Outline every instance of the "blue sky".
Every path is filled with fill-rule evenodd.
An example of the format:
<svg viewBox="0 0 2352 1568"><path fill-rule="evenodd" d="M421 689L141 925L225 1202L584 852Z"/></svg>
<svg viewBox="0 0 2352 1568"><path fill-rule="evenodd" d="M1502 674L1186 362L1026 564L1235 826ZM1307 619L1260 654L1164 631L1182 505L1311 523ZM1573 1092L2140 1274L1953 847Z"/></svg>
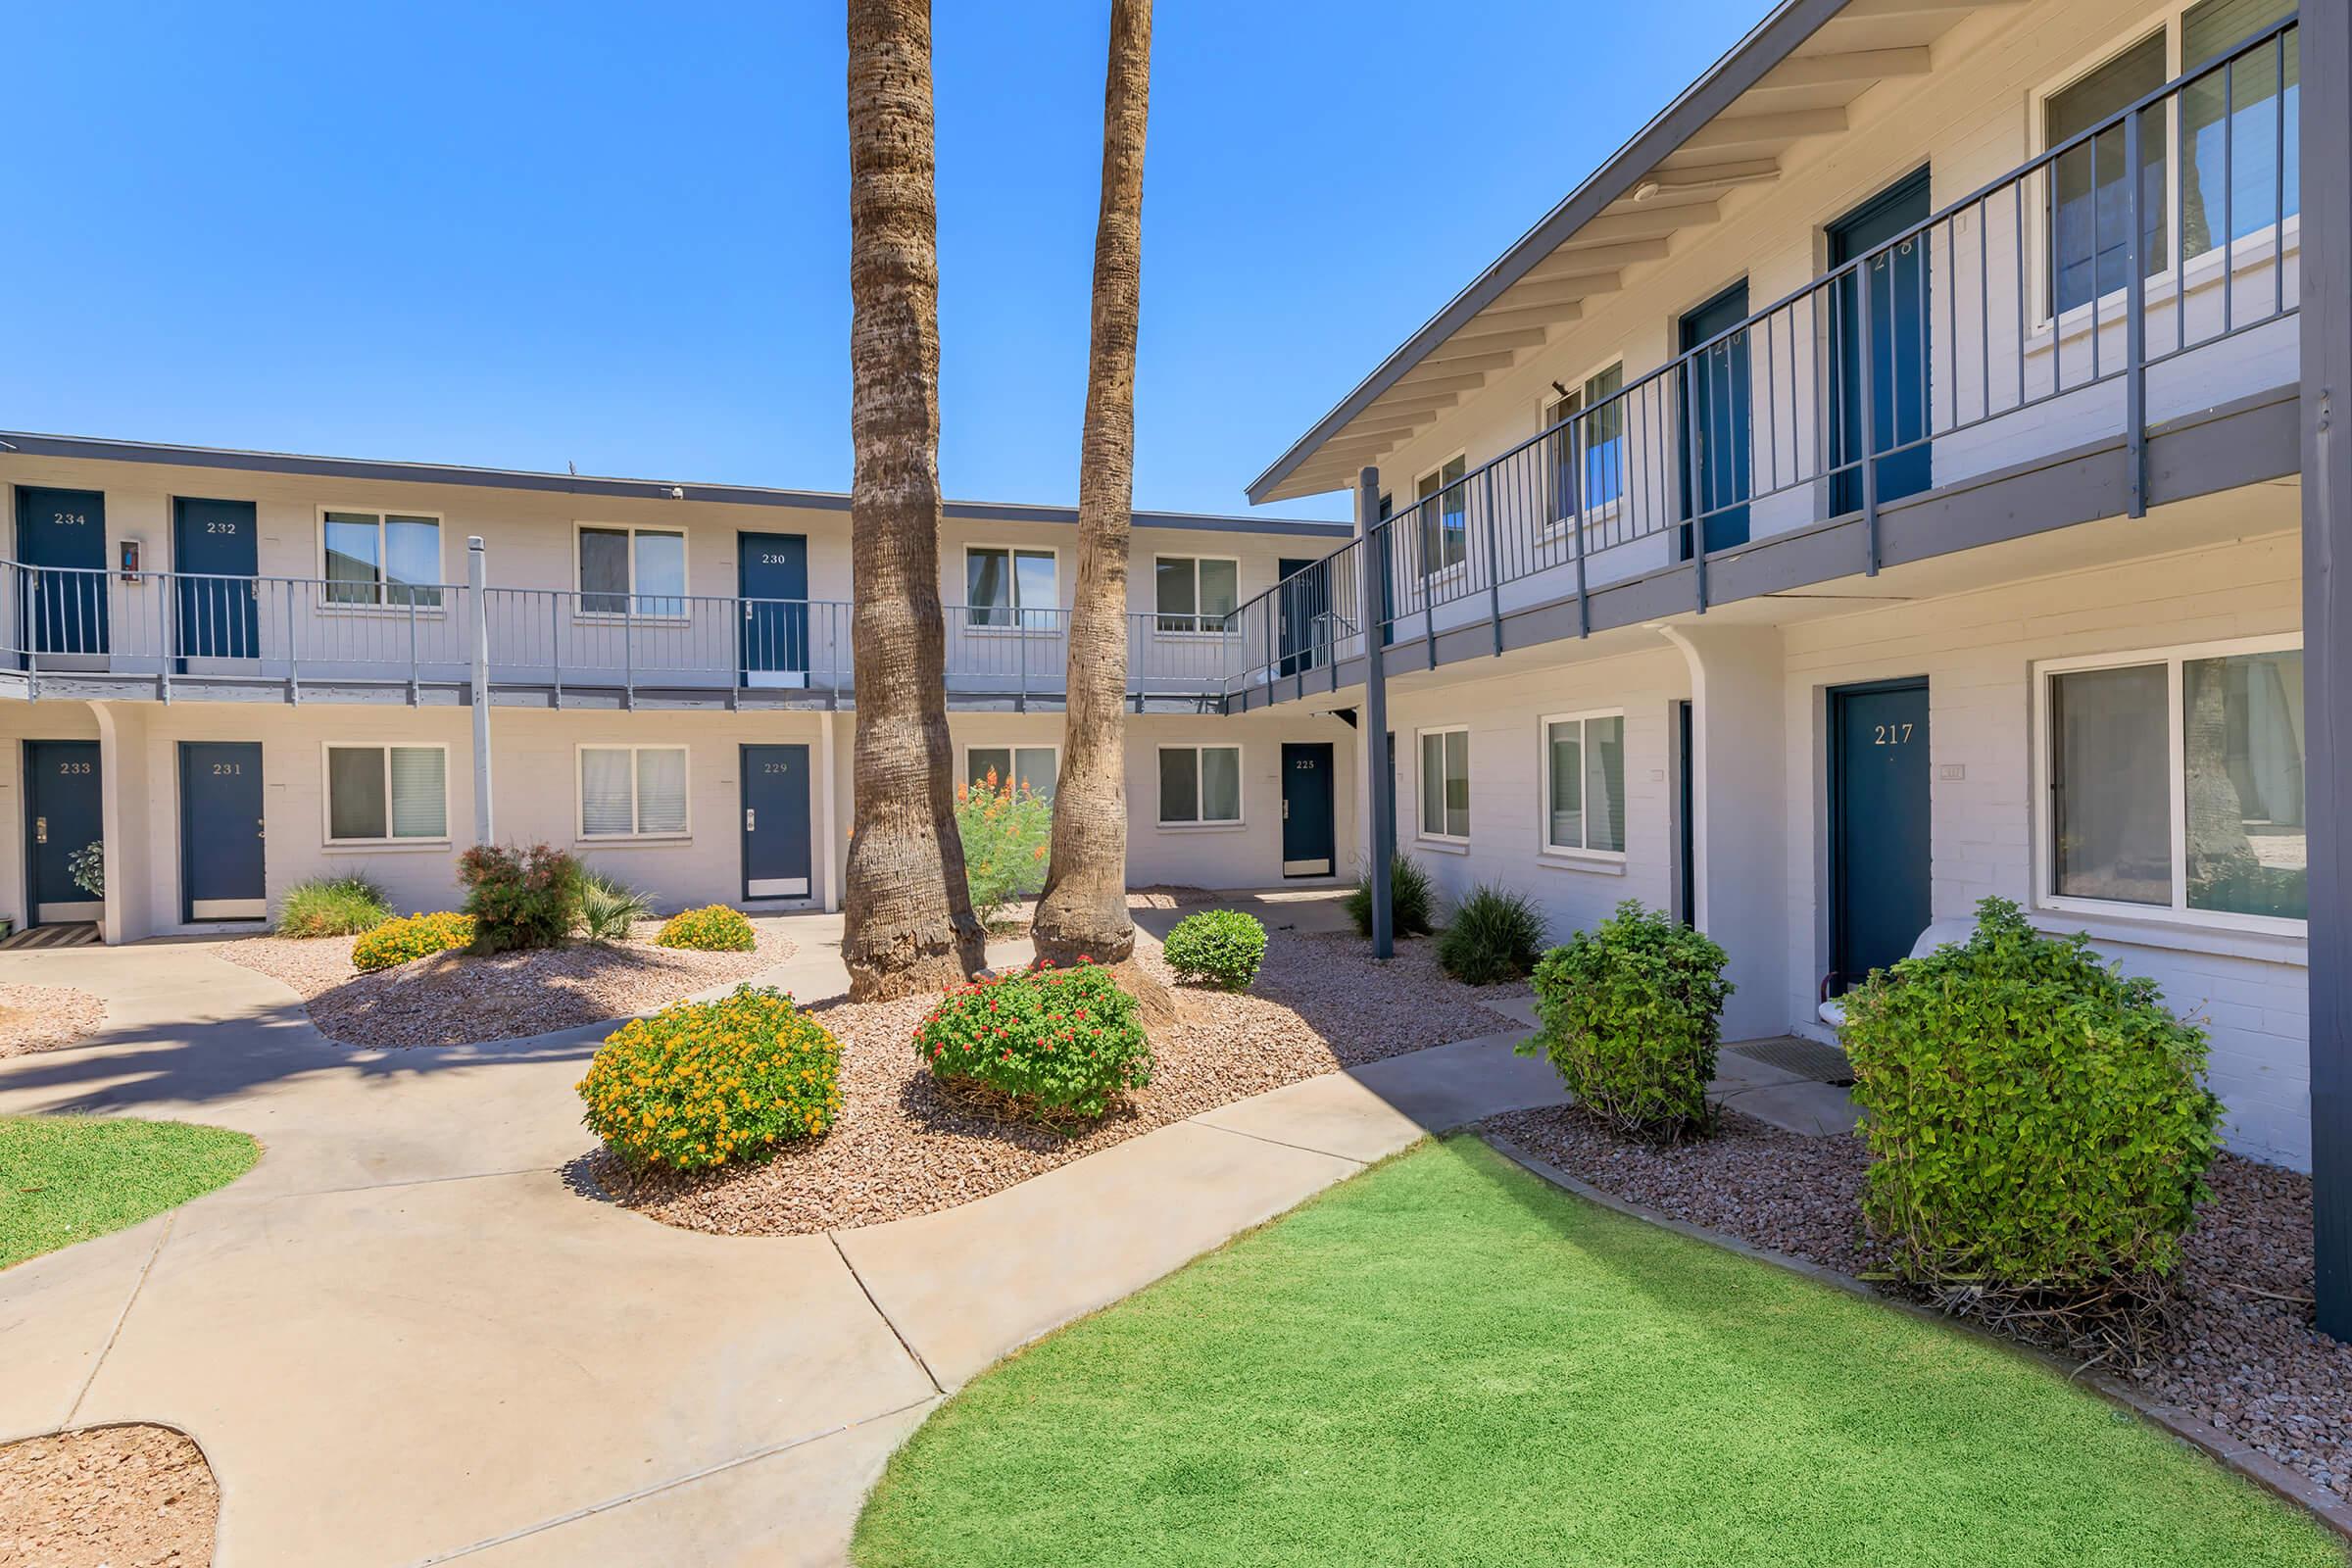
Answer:
<svg viewBox="0 0 2352 1568"><path fill-rule="evenodd" d="M842 10L821 4L302 4L21 6L9 24L11 243L0 254L0 427L306 452L833 489L851 482ZM1690 0L1665 5L1190 2L1158 14L1147 182L1136 500L1143 507L1238 512L1246 483L1418 324L1762 16L1765 0ZM1105 4L948 2L936 8L945 487L953 497L1052 502L1074 500L1099 159ZM1344 516L1337 496L1276 510Z"/></svg>

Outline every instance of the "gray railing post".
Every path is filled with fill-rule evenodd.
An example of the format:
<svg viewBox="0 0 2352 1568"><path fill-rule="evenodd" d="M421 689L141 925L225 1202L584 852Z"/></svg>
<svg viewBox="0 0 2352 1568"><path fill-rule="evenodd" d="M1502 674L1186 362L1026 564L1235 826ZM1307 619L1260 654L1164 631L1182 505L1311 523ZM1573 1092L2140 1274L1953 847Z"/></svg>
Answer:
<svg viewBox="0 0 2352 1568"><path fill-rule="evenodd" d="M417 636L416 604L416 592L412 586L408 595L408 626L411 668L408 686L409 707L417 707L419 703L419 652ZM474 599L477 616L482 613L478 595L468 595Z"/></svg>
<svg viewBox="0 0 2352 1568"><path fill-rule="evenodd" d="M2144 332L2145 291L2144 277L2141 157L2141 114L2133 111L2125 121L2125 159L2129 188L2129 233L2126 254L2128 280L2125 329L2127 361L2128 516L2135 518L2145 515L2145 400L2146 378ZM2222 291L2226 302L2232 288L2225 255ZM2176 285L2185 291L2185 267L2176 268ZM2233 68L2226 68L2225 76L2233 74Z"/></svg>
<svg viewBox="0 0 2352 1568"><path fill-rule="evenodd" d="M1858 293L1859 398L1861 425L1860 455L1867 576L1877 576L1881 564L1876 450L1875 366L1872 290L1870 280L1872 258L1866 255L1857 265L1855 277ZM1893 303L1892 252L1888 253L1890 317Z"/></svg>
<svg viewBox="0 0 2352 1568"><path fill-rule="evenodd" d="M482 538L473 535L467 539L467 591L471 666L470 695L472 725L475 837L478 844L494 843L489 679L489 638L486 600L486 560Z"/></svg>
<svg viewBox="0 0 2352 1568"><path fill-rule="evenodd" d="M1395 851L1395 808L1388 753L1384 649L1377 629L1366 615L1365 696L1360 754L1367 773L1367 798L1371 818L1369 830L1372 943L1375 959L1386 960L1393 956L1394 942L1390 872ZM1359 592L1368 606L1377 590L1371 542L1377 525L1379 471L1367 466L1359 471L1355 512L1355 538L1364 546L1359 552Z"/></svg>
<svg viewBox="0 0 2352 1568"><path fill-rule="evenodd" d="M27 682L27 700L37 700L39 690L37 658L41 639L42 600L38 571L36 567L25 572L24 583L30 596L31 607L27 621L30 631L26 653Z"/></svg>
<svg viewBox="0 0 2352 1568"><path fill-rule="evenodd" d="M564 596L559 592L549 595L551 639L550 646L553 707L559 710L563 706L563 687L561 669L562 612Z"/></svg>
<svg viewBox="0 0 2352 1568"><path fill-rule="evenodd" d="M1570 525L1573 530L1580 638L1590 638L1591 629L1586 552L1587 472L1590 435L1587 425L1588 415L1579 415L1568 426L1568 449L1572 466L1570 478L1574 499Z"/></svg>
<svg viewBox="0 0 2352 1568"><path fill-rule="evenodd" d="M1026 712L1028 692L1028 631L1025 612L1016 609L1014 612L1016 655L1018 672L1017 683L1016 711Z"/></svg>
<svg viewBox="0 0 2352 1568"><path fill-rule="evenodd" d="M1423 554L1421 563L1425 627L1425 647L1428 668L1434 670L1437 666L1434 636L1435 573L1432 569L1430 523L1434 520L1436 527L1437 556L1442 564L1444 537L1444 487L1422 506L1421 545Z"/></svg>
<svg viewBox="0 0 2352 1568"><path fill-rule="evenodd" d="M1265 659L1263 667L1269 708L1274 700L1272 687L1277 676L1276 632L1280 587L1279 582L1273 592L1261 598L1260 602L1263 606Z"/></svg>
<svg viewBox="0 0 2352 1568"><path fill-rule="evenodd" d="M622 624L624 660L624 709L634 710L634 697L633 623L635 616L635 594L623 595Z"/></svg>
<svg viewBox="0 0 2352 1568"><path fill-rule="evenodd" d="M162 574L133 574L131 584L134 594L140 586L144 577L151 576L165 589L162 612L157 618L165 626L158 675L158 700L168 706L171 701L171 676L177 646L176 593L171 590L175 586Z"/></svg>
<svg viewBox="0 0 2352 1568"><path fill-rule="evenodd" d="M1704 349L1687 355L1682 362L1685 392L1687 511L1690 516L1690 553L1694 571L1694 595L1696 612L1703 614L1707 611L1706 551L1704 489L1701 480L1704 459L1702 450L1703 426L1701 419L1697 370Z"/></svg>
<svg viewBox="0 0 2352 1568"><path fill-rule="evenodd" d="M1504 652L1499 615L1499 588L1501 564L1498 549L1498 530L1494 508L1494 465L1490 464L1486 468L1482 486L1482 507L1484 514L1490 599L1490 616L1494 657L1499 657Z"/></svg>
<svg viewBox="0 0 2352 1568"><path fill-rule="evenodd" d="M298 706L301 699L299 679L299 632L300 618L295 611L296 585L289 581L285 586L288 661L287 699L289 706Z"/></svg>

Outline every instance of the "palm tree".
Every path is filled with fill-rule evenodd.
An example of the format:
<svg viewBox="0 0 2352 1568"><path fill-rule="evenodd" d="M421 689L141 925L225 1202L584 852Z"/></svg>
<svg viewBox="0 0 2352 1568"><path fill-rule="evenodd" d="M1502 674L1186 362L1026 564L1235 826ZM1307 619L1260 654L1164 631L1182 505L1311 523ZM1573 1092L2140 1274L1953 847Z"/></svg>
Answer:
<svg viewBox="0 0 2352 1568"><path fill-rule="evenodd" d="M848 11L854 483L852 496L855 697L855 815L846 872L844 956L855 1001L938 989L969 975L984 962L984 935L971 910L962 849L955 817L945 694L945 634L939 585L937 260L929 5L926 0L850 0Z"/></svg>
<svg viewBox="0 0 2352 1568"><path fill-rule="evenodd" d="M1135 938L1125 900L1126 821L1123 701L1126 686L1127 594L1132 504L1134 385L1140 302L1141 221L1152 20L1151 0L1111 0L1099 220L1095 254L1088 391L1083 427L1078 511L1078 568L1068 641L1065 736L1054 800L1049 875L1032 925L1038 956L1065 964L1083 956L1110 964L1130 958Z"/></svg>

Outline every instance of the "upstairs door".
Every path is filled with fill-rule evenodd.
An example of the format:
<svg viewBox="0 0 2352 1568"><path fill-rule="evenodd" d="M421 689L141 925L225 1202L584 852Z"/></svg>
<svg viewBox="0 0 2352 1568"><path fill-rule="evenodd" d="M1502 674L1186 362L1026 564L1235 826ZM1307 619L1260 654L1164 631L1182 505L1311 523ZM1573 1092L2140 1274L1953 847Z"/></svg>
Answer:
<svg viewBox="0 0 2352 1568"><path fill-rule="evenodd" d="M1333 874L1336 857L1334 753L1331 743L1286 743L1281 747L1283 816L1283 876L1287 877L1313 877Z"/></svg>
<svg viewBox="0 0 2352 1568"><path fill-rule="evenodd" d="M1682 514L1681 555L1688 560L1693 547L1689 519L1703 518L1703 546L1709 553L1745 543L1749 537L1751 357L1746 331L1724 337L1749 315L1747 281L1743 279L1680 319L1679 348L1686 355L1705 344L1706 350L1686 361L1681 386Z"/></svg>
<svg viewBox="0 0 2352 1568"><path fill-rule="evenodd" d="M262 749L258 742L182 742L179 746L179 788L183 921L258 920L267 916Z"/></svg>
<svg viewBox="0 0 2352 1568"><path fill-rule="evenodd" d="M259 655L257 591L258 554L256 508L252 502L175 498L172 505L173 567L177 574L172 606L174 616L173 650L183 672L190 659L253 659Z"/></svg>
<svg viewBox="0 0 2352 1568"><path fill-rule="evenodd" d="M1832 993L1838 993L1905 956L1932 920L1932 853L1928 686L1923 682L1899 682L1834 690L1830 695L1831 763Z"/></svg>
<svg viewBox="0 0 2352 1568"><path fill-rule="evenodd" d="M739 534L738 594L742 601L739 648L739 679L745 687L799 688L808 686L809 668L807 538L803 535L744 533Z"/></svg>
<svg viewBox="0 0 2352 1568"><path fill-rule="evenodd" d="M1835 514L1862 510L1864 317L1869 340L1870 456L1876 461L1878 499L1883 502L1924 491L1932 485L1932 448L1927 444L1930 374L1928 270L1926 238L1914 236L1871 258L1867 266L1835 286L1833 329L1837 374L1832 378ZM1930 215L1930 172L1926 168L1827 227L1830 266L1841 267L1927 220Z"/></svg>
<svg viewBox="0 0 2352 1568"><path fill-rule="evenodd" d="M103 897L75 883L71 862L75 855L103 840L103 794L99 744L95 741L26 741L24 748L26 815L27 925L99 921L103 914Z"/></svg>
<svg viewBox="0 0 2352 1568"><path fill-rule="evenodd" d="M1319 649L1329 638L1322 619L1330 612L1329 568L1317 569L1318 561L1286 559L1278 561L1278 572L1283 582L1277 594L1279 673L1288 676L1316 666Z"/></svg>
<svg viewBox="0 0 2352 1568"><path fill-rule="evenodd" d="M19 562L35 570L20 603L20 646L38 655L103 655L109 647L105 496L98 492L28 487L17 488L17 549Z"/></svg>
<svg viewBox="0 0 2352 1568"><path fill-rule="evenodd" d="M743 898L748 900L811 897L810 755L808 745L748 745L741 748Z"/></svg>

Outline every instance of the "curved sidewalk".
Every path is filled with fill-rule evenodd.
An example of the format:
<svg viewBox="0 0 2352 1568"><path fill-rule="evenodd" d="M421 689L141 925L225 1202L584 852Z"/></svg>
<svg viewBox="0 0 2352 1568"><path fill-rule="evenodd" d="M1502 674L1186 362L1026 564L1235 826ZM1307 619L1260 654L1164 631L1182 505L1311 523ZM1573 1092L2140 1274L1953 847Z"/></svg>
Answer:
<svg viewBox="0 0 2352 1568"><path fill-rule="evenodd" d="M1546 1067L1510 1054L1510 1034L1445 1046L1294 1085L1168 1125L968 1205L860 1230L791 1238L725 1238L679 1231L566 1191L562 1169L590 1146L572 1090L602 1027L493 1047L355 1052L319 1038L286 989L193 943L0 955L0 979L81 986L106 997L110 1019L100 1044L0 1062L0 1112L85 1110L201 1120L254 1132L268 1152L242 1181L139 1226L0 1272L0 1441L74 1426L147 1419L183 1427L203 1446L221 1486L220 1568L327 1563L417 1565L834 1563L880 1463L942 1396L1009 1349L1143 1285L1432 1130L1560 1097ZM765 977L813 1001L840 990L837 918L793 919L803 950Z"/></svg>

